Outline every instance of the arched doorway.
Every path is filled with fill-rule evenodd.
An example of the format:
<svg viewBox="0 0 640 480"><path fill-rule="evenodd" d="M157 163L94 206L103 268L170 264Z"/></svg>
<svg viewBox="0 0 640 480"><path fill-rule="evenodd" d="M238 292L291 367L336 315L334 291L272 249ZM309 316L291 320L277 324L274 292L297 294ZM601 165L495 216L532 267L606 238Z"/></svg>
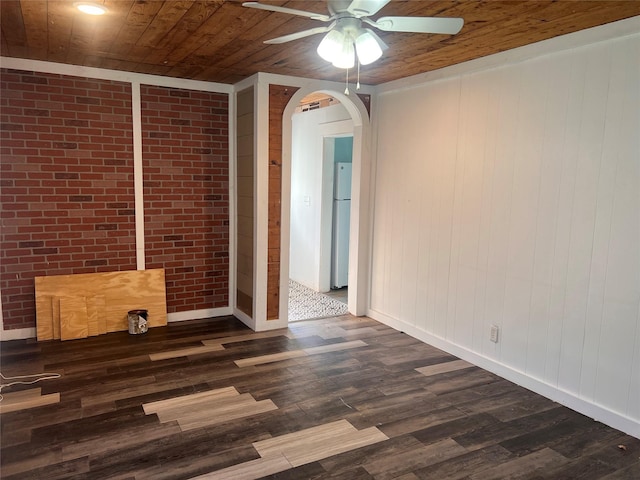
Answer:
<svg viewBox="0 0 640 480"><path fill-rule="evenodd" d="M313 92L319 92L336 98L349 114L353 138L351 201L351 207L348 273L349 280L348 311L355 315L366 315L368 292L368 251L369 237L368 233L369 203L368 197L370 172L369 149L369 120L367 108L359 97L346 95L340 92L317 88L308 87L299 89L291 98L284 111L283 118L282 141L281 253L280 276L280 318L284 318L288 310L288 298L290 263L291 201L292 133L292 117L301 100Z"/></svg>
<svg viewBox="0 0 640 480"><path fill-rule="evenodd" d="M348 254L349 250L353 124L350 114L337 99L324 93L315 92L303 98L292 116L292 132L289 273L289 322L316 318L342 315L347 313L348 290Z"/></svg>

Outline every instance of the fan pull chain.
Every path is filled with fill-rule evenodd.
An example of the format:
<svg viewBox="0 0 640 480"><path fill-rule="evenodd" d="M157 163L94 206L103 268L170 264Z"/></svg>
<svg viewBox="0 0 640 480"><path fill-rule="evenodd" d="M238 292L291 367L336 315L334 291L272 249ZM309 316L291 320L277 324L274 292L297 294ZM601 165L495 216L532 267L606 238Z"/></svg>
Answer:
<svg viewBox="0 0 640 480"><path fill-rule="evenodd" d="M348 81L349 75L349 70L347 67L346 72L345 90L345 92L344 90L345 95L349 95Z"/></svg>
<svg viewBox="0 0 640 480"><path fill-rule="evenodd" d="M360 62L358 58L357 71L357 79L356 90L360 90Z"/></svg>

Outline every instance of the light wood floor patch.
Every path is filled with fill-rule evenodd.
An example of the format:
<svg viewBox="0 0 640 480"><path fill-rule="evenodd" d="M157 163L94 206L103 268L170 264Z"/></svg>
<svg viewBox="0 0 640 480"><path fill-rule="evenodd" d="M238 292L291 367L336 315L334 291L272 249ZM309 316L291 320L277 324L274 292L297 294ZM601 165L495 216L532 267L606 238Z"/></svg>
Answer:
<svg viewBox="0 0 640 480"><path fill-rule="evenodd" d="M178 406L171 409L161 411L157 413L159 419L164 423L174 420L182 421L186 422L198 419L206 412L207 417L217 417L231 411L238 409L248 408L256 402L250 394L245 393L234 397L227 397L215 399L203 399L185 406Z"/></svg>
<svg viewBox="0 0 640 480"><path fill-rule="evenodd" d="M14 402L23 399L28 399L41 396L41 388L33 388L7 393L3 393L3 402L4 404L7 400L14 401Z"/></svg>
<svg viewBox="0 0 640 480"><path fill-rule="evenodd" d="M418 368L415 370L426 376L436 375L437 374L446 373L467 368L473 367L474 365L463 360L457 360L449 362L441 363Z"/></svg>
<svg viewBox="0 0 640 480"><path fill-rule="evenodd" d="M156 414L161 423L176 421L182 431L186 431L271 411L278 408L270 399L257 401L248 393L240 394L233 386L225 388L178 397L142 405L146 415Z"/></svg>
<svg viewBox="0 0 640 480"><path fill-rule="evenodd" d="M255 357L253 357L237 360L235 362L238 367L252 366L275 362L295 358L311 355L326 353L349 349L362 347L367 345L366 343L360 340L343 342L297 350L288 351Z"/></svg>
<svg viewBox="0 0 640 480"><path fill-rule="evenodd" d="M192 415L198 415L202 410L206 409L220 411L229 406L246 404L254 402L253 397L247 393L241 395L225 396L202 396L174 406L159 409L155 412L163 422L174 420Z"/></svg>
<svg viewBox="0 0 640 480"><path fill-rule="evenodd" d="M156 361L175 358L183 357L192 355L196 355L206 353L214 351L220 351L225 350L223 346L219 344L215 344L211 345L205 345L197 346L157 353L149 354L150 361Z"/></svg>
<svg viewBox="0 0 640 480"><path fill-rule="evenodd" d="M338 326L328 325L321 326L308 326L295 328L295 336L298 337L316 335L326 340L337 338L349 338L361 336L372 336L377 335L378 332L374 329L370 327L365 327L354 329L346 329Z"/></svg>
<svg viewBox="0 0 640 480"><path fill-rule="evenodd" d="M291 469L292 465L288 461L282 454L274 457L261 458L239 464L220 470L195 477L189 480L254 480L269 475L273 475Z"/></svg>
<svg viewBox="0 0 640 480"><path fill-rule="evenodd" d="M227 337L212 339L202 340L202 344L210 346L217 345L222 345L241 342L274 337L283 336L288 338L292 338L292 332L288 329L277 329L268 331Z"/></svg>
<svg viewBox="0 0 640 480"><path fill-rule="evenodd" d="M207 412L196 415L179 418L178 423L182 431L186 431L208 426L227 422L276 410L278 407L269 399L259 401L253 401L252 403L244 405L236 405L219 411L213 411L210 416Z"/></svg>
<svg viewBox="0 0 640 480"><path fill-rule="evenodd" d="M375 427L371 427L363 430L358 430L345 419L257 442L252 445L262 457L269 457L281 454L295 467L323 459L334 455L352 450L388 439L389 438Z"/></svg>
<svg viewBox="0 0 640 480"><path fill-rule="evenodd" d="M202 340L202 345L156 353L149 355L150 360L155 361L182 357L207 353L217 351L221 351L225 350L224 345L229 344L274 337L283 336L290 338L294 337L288 329L279 329L270 331L221 338Z"/></svg>
<svg viewBox="0 0 640 480"><path fill-rule="evenodd" d="M355 348L366 346L368 345L361 340L356 340L354 341L344 342L314 347L307 348L302 350L308 355L311 355L332 352Z"/></svg>
<svg viewBox="0 0 640 480"><path fill-rule="evenodd" d="M275 362L306 356L306 353L302 350L294 350L292 351L288 351L272 354L265 355L237 360L234 363L239 367L253 366L263 364Z"/></svg>
<svg viewBox="0 0 640 480"><path fill-rule="evenodd" d="M340 435L336 435L329 440L314 440L308 443L301 443L292 445L283 452L285 456L294 467L300 466L327 458L332 456L386 440L389 438L375 427L370 427L365 429L350 433Z"/></svg>
<svg viewBox="0 0 640 480"><path fill-rule="evenodd" d="M143 404L145 414L149 414L172 408L176 406L185 406L201 398L214 398L238 396L239 392L232 386L219 389L171 398L159 401Z"/></svg>
<svg viewBox="0 0 640 480"><path fill-rule="evenodd" d="M254 447L259 454L261 458L196 477L190 480L252 480L271 475L365 446L387 440L389 438L375 427L358 430L345 419L252 443Z"/></svg>
<svg viewBox="0 0 640 480"><path fill-rule="evenodd" d="M307 443L314 440L328 441L336 435L347 433L352 433L357 431L353 425L346 420L342 419L331 423L320 425L295 432L290 433L253 443L254 447L262 457L270 456L282 451L298 443Z"/></svg>
<svg viewBox="0 0 640 480"><path fill-rule="evenodd" d="M0 414L33 408L58 403L60 402L60 394L56 393L45 395L41 395L41 389L39 388L38 388L2 394L3 398L0 404Z"/></svg>

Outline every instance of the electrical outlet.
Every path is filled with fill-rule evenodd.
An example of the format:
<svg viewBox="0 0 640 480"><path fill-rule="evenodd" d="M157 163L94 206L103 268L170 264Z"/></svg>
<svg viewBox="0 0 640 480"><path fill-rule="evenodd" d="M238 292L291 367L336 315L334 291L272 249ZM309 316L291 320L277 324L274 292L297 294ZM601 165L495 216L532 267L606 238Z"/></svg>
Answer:
<svg viewBox="0 0 640 480"><path fill-rule="evenodd" d="M491 325L490 336L490 341L494 343L497 343L499 338L499 327L496 325Z"/></svg>

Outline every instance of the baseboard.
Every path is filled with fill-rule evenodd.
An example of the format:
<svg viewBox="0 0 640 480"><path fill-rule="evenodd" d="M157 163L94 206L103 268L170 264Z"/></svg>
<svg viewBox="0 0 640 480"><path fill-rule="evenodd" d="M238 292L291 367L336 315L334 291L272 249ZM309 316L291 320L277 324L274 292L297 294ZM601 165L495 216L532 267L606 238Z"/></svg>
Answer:
<svg viewBox="0 0 640 480"><path fill-rule="evenodd" d="M0 341L5 341L21 339L27 339L36 337L36 328L29 328L6 330L0 328Z"/></svg>
<svg viewBox="0 0 640 480"><path fill-rule="evenodd" d="M505 364L501 363L443 339L402 321L373 310L369 310L367 315L376 320L428 344L447 352L510 381L580 413L635 437L640 439L640 422L610 410L600 405L590 402L571 393L532 377Z"/></svg>
<svg viewBox="0 0 640 480"><path fill-rule="evenodd" d="M167 322L170 323L189 320L202 319L214 317L219 317L232 315L234 310L230 307L220 307L222 308L205 309L171 313L167 314Z"/></svg>
<svg viewBox="0 0 640 480"><path fill-rule="evenodd" d="M182 321L226 316L233 314L233 309L230 307L223 307L221 308L207 309L170 313L167 316L168 323L178 322ZM18 329L8 330L0 329L0 341L6 341L20 339L36 338L37 335L36 328L26 328L22 329Z"/></svg>

